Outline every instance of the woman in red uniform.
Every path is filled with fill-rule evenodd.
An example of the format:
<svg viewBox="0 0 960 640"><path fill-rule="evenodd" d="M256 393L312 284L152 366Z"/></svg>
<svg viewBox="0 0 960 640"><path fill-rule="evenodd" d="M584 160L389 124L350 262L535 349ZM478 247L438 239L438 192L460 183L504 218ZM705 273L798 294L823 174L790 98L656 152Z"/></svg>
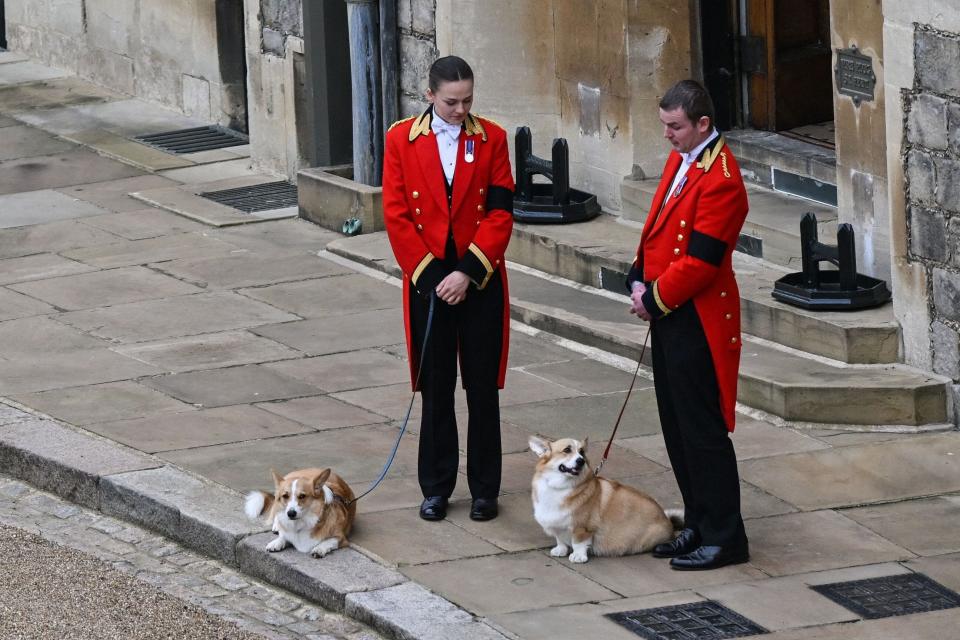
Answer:
<svg viewBox="0 0 960 640"><path fill-rule="evenodd" d="M512 229L513 183L505 131L495 123L471 113L474 85L472 68L458 56L447 56L432 63L426 95L431 105L423 114L394 123L386 135L383 181L383 203L386 231L403 274L405 323L412 380L419 383L423 404L417 473L424 498L419 515L426 520L443 520L457 479L459 451L454 401L458 357L468 408L467 476L472 499L470 517L476 521L496 518L501 475L501 456L498 390L503 387L508 345L509 307L504 255ZM433 320L426 351L420 361L431 297L435 295Z"/></svg>

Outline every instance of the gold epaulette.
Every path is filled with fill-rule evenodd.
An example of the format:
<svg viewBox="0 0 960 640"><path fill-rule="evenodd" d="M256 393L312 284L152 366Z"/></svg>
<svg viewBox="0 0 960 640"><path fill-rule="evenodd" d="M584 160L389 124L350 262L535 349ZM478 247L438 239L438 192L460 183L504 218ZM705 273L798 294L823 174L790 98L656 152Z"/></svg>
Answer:
<svg viewBox="0 0 960 640"><path fill-rule="evenodd" d="M392 130L395 127L403 123L412 119L417 116L410 116L410 117L399 120L395 122L388 127L388 131Z"/></svg>
<svg viewBox="0 0 960 640"><path fill-rule="evenodd" d="M705 173L708 172L716 160L720 156L722 148L726 145L724 137L720 136L712 147L705 150L701 161L696 165L700 168L702 168Z"/></svg>
<svg viewBox="0 0 960 640"><path fill-rule="evenodd" d="M482 124L477 116L471 113L468 113L464 124L467 135L480 135L483 142L487 142L487 134Z"/></svg>

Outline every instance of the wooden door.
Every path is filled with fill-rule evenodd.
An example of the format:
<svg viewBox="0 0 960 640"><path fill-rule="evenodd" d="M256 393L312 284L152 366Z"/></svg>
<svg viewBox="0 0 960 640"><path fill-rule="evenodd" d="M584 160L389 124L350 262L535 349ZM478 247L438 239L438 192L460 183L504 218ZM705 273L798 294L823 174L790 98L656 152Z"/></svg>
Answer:
<svg viewBox="0 0 960 640"><path fill-rule="evenodd" d="M746 37L741 39L741 55L742 67L748 78L748 124L754 128L777 131L832 120L833 108L829 14L829 0L746 0Z"/></svg>

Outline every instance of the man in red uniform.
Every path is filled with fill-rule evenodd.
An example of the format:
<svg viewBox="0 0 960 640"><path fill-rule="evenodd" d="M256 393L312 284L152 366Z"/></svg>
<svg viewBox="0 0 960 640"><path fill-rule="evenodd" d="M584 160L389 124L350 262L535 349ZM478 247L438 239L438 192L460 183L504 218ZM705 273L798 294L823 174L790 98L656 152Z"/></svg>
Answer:
<svg viewBox="0 0 960 640"><path fill-rule="evenodd" d="M681 570L710 569L749 560L748 545L740 510L739 480L734 449L728 433L734 430L737 376L741 346L739 294L732 267L732 255L748 210L746 191L736 161L721 135L713 128L713 103L701 84L688 79L672 87L661 99L659 113L665 137L673 146L642 233L637 255L627 279L632 301L631 312L651 322L653 370L659 414L666 447L685 506L685 527L675 541L656 546L653 556L671 558L670 567Z"/></svg>
<svg viewBox="0 0 960 640"><path fill-rule="evenodd" d="M472 499L470 518L483 521L496 517L501 477L501 455L498 390L503 387L508 349L509 307L504 255L512 230L513 183L505 131L493 122L470 113L473 99L473 72L463 59L450 55L435 61L430 70L427 98L432 104L422 115L395 123L386 134L383 180L383 210L388 237L403 274L405 324L412 379L418 380L423 402L417 476L424 496L419 515L426 520L443 520L457 477L459 462L458 438L454 402L459 354L462 383L466 391L468 410L467 477ZM434 313L426 351L420 359L429 313L431 295L435 297Z"/></svg>

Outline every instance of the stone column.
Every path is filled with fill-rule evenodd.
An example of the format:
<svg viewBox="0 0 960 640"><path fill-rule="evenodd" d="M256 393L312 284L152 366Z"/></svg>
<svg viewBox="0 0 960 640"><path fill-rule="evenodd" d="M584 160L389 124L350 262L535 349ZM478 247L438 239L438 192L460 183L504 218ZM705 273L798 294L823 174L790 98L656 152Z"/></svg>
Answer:
<svg viewBox="0 0 960 640"><path fill-rule="evenodd" d="M380 69L380 56L378 32L378 6L376 0L346 0L347 5L350 48L352 98L353 110L353 149L354 181L373 186L380 186L382 177L383 138Z"/></svg>

